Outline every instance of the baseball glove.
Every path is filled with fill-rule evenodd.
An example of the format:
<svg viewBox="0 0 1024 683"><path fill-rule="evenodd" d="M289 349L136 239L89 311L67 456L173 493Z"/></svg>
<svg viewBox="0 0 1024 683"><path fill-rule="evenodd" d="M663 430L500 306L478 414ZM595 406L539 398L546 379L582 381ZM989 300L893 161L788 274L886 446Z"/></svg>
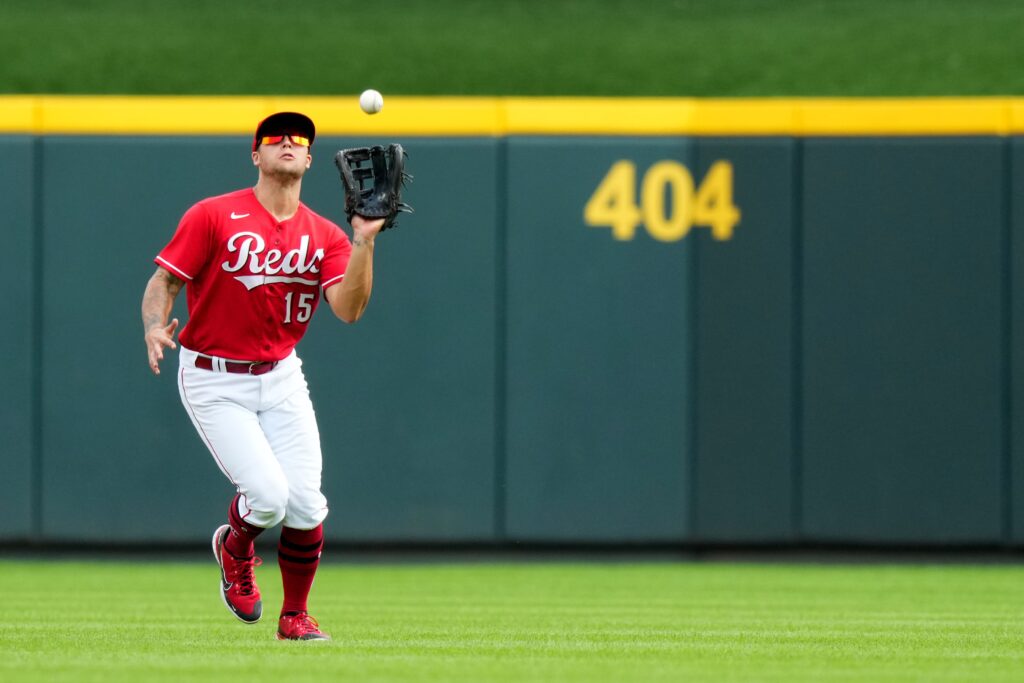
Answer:
<svg viewBox="0 0 1024 683"><path fill-rule="evenodd" d="M344 149L335 154L335 163L340 172L345 194L345 211L349 221L357 214L366 218L386 218L382 231L395 225L398 212L413 213L412 207L401 201L401 192L406 182L413 178L404 171L406 153L400 144L390 144L386 149L380 146Z"/></svg>

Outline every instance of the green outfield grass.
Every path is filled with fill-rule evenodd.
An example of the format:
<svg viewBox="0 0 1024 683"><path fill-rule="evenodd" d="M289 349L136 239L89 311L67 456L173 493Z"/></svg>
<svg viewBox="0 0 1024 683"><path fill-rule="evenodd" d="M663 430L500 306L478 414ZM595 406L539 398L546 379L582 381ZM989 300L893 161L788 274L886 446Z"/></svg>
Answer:
<svg viewBox="0 0 1024 683"><path fill-rule="evenodd" d="M849 95L975 95L1024 93L1024 4L1016 0L507 0L383 0L373 3L350 0L308 0L293 6L265 0L91 0L6 0L0 4L0 93L167 94L352 94L372 86L387 94L746 96Z"/></svg>
<svg viewBox="0 0 1024 683"><path fill-rule="evenodd" d="M157 563L0 561L0 681L19 681L339 681L582 681L1018 681L1024 678L1024 569L1016 566L760 565L705 563L596 564L324 565L314 588L312 611L335 640L328 643L276 642L272 617L252 627L236 622L219 601L214 563ZM275 613L281 596L276 566L259 570L269 617Z"/></svg>

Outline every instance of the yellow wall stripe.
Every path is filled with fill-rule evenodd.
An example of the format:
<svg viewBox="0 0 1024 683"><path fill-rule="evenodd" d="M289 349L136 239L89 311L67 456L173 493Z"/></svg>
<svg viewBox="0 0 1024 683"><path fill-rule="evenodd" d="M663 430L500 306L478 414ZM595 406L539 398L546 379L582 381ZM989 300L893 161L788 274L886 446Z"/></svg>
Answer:
<svg viewBox="0 0 1024 683"><path fill-rule="evenodd" d="M433 97L385 96L385 108L379 115L367 116L358 109L357 94L333 97L53 96L0 95L0 133L49 135L74 134L153 135L217 134L250 134L259 118L275 111L298 110L312 116L321 134L340 135L389 134L444 136L565 135L1000 135L1024 134L1024 98L799 98L795 99L611 98Z"/></svg>

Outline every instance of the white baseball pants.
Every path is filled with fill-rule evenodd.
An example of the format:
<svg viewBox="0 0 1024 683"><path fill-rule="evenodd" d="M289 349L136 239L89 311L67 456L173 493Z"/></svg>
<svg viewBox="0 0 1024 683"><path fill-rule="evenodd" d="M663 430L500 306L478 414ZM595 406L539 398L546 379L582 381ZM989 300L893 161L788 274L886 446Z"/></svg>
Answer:
<svg viewBox="0 0 1024 683"><path fill-rule="evenodd" d="M240 493L239 513L246 522L258 527L269 528L281 523L294 529L311 529L323 522L329 509L321 490L322 457L318 427L300 360L294 351L269 372L256 376L195 368L196 352L180 347L178 385L182 402L199 435L210 451L219 467Z"/></svg>

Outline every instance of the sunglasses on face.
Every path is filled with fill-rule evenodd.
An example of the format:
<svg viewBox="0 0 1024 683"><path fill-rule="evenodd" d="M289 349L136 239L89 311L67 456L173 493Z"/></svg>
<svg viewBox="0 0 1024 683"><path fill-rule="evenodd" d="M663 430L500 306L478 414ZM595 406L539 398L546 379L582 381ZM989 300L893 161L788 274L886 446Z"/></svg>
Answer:
<svg viewBox="0 0 1024 683"><path fill-rule="evenodd" d="M260 145L272 145L280 143L287 137L290 138L291 142L296 145L308 147L310 146L311 142L309 138L305 136L294 134L289 134L285 135L268 135L260 138Z"/></svg>

